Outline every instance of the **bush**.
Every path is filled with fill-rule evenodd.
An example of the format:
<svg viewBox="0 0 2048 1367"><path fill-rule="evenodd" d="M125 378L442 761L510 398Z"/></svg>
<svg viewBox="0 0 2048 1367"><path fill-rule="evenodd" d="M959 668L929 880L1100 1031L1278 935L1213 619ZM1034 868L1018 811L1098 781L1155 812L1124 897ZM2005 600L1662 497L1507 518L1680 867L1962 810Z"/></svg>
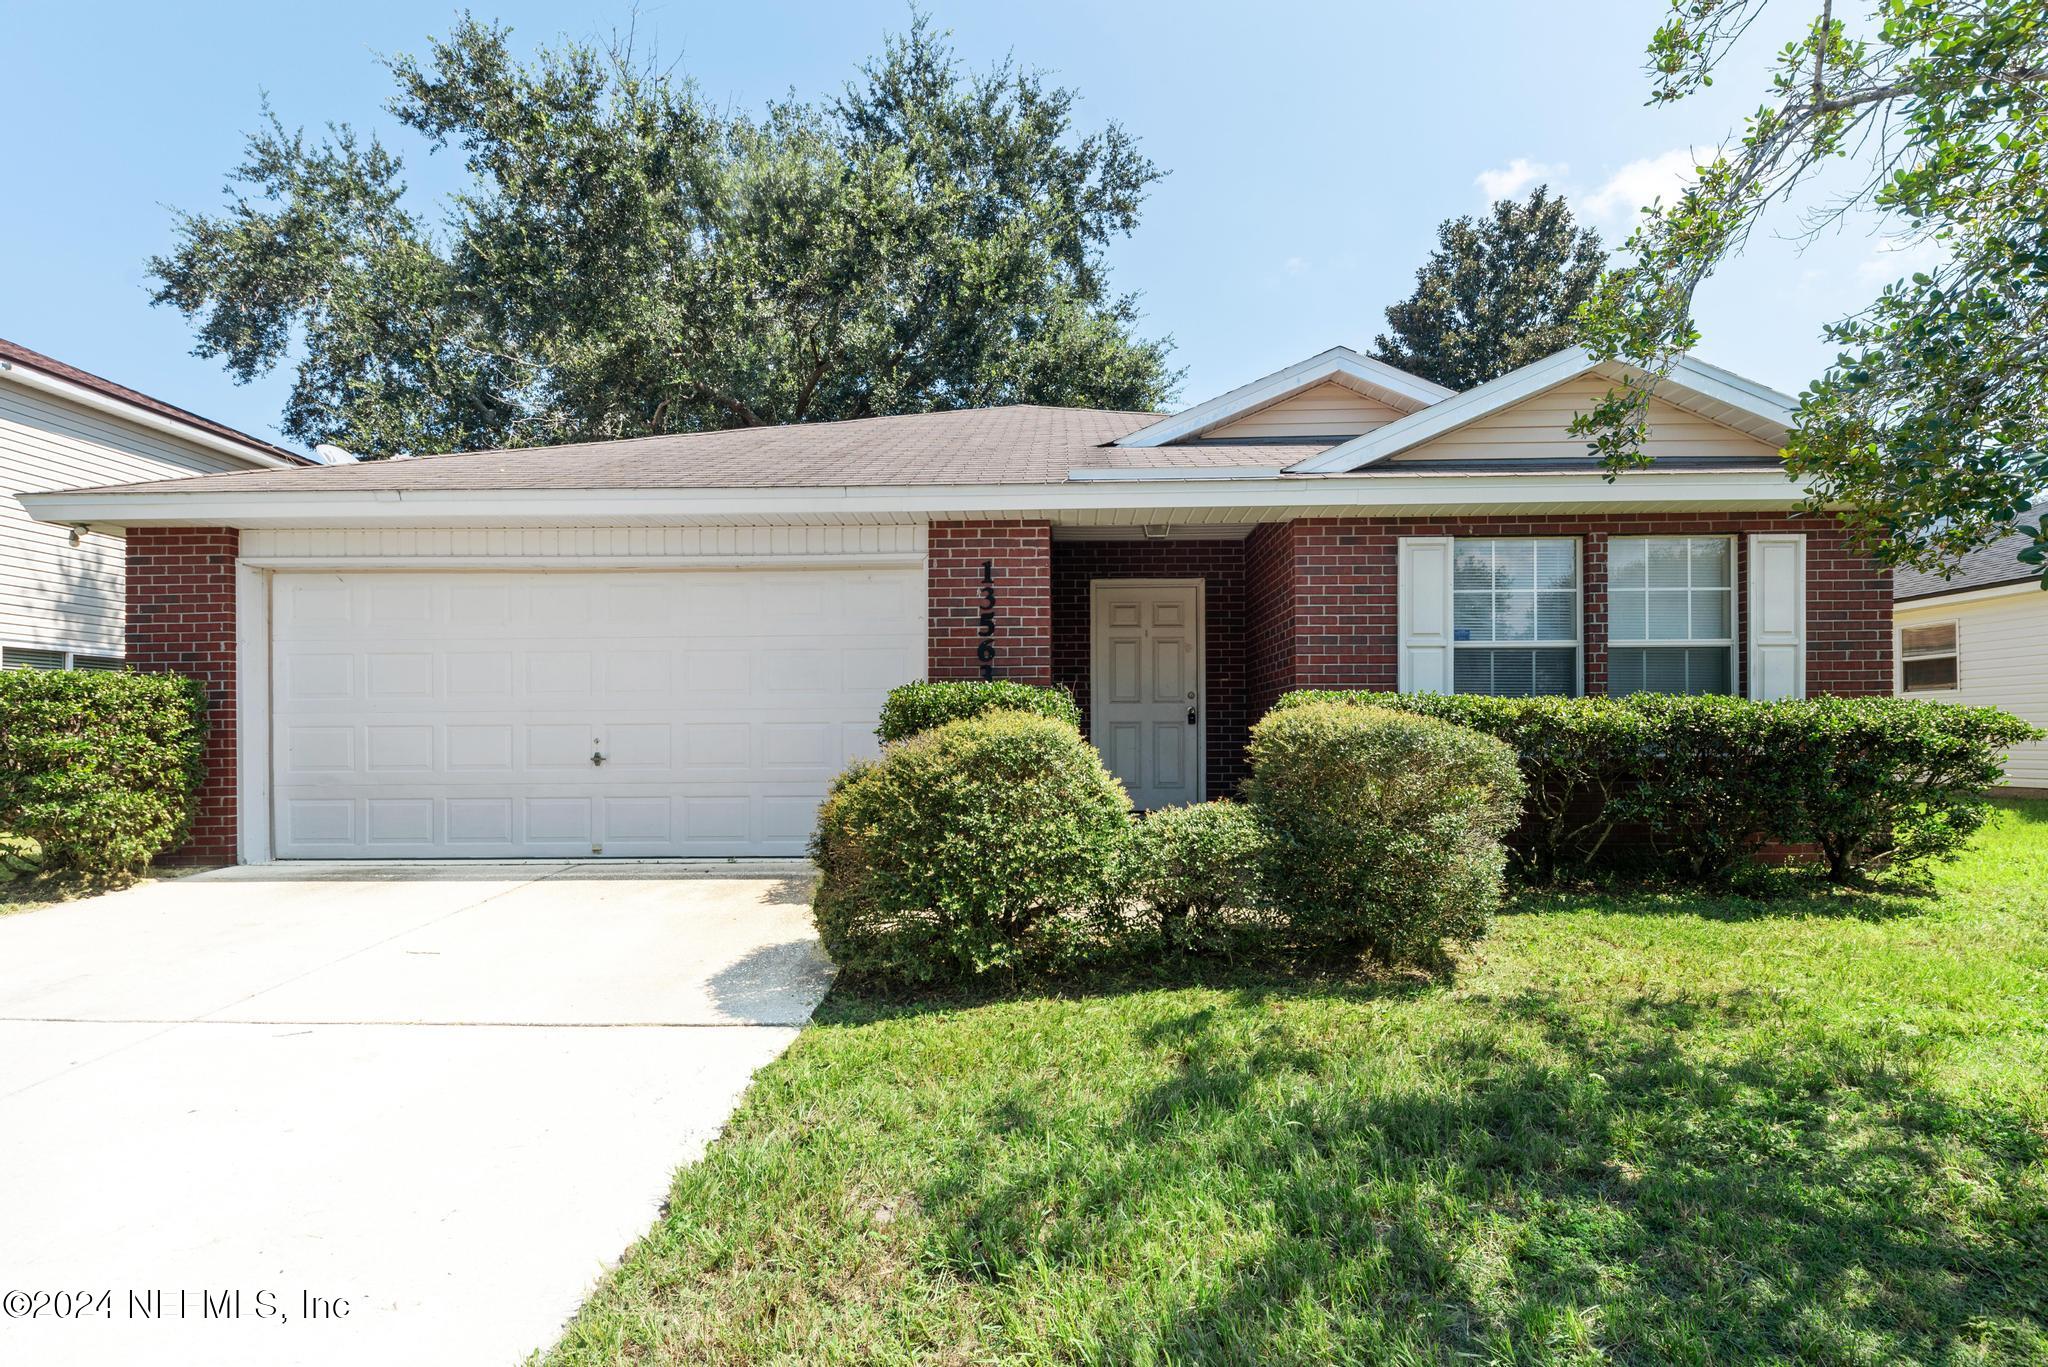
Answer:
<svg viewBox="0 0 2048 1367"><path fill-rule="evenodd" d="M1482 935L1501 896L1505 857L1501 841L1519 815L1524 785L1510 747L1458 725L1397 711L1327 703L1275 709L1252 729L1249 795L1266 834L1259 860L1263 890L1297 949L1312 955L1351 956L1364 951L1383 964L1441 962L1446 942L1468 942Z"/></svg>
<svg viewBox="0 0 2048 1367"><path fill-rule="evenodd" d="M1042 687L1004 680L986 681L924 682L902 685L890 691L881 711L877 734L884 743L895 742L951 722L999 711L1025 712L1060 720L1078 729L1081 723L1080 711L1069 690L1061 687Z"/></svg>
<svg viewBox="0 0 2048 1367"><path fill-rule="evenodd" d="M42 869L102 876L140 871L156 855L178 844L188 832L200 776L205 707L198 684L182 677L121 672L19 671L0 674L0 831L37 842Z"/></svg>
<svg viewBox="0 0 2048 1367"><path fill-rule="evenodd" d="M1216 942L1226 913L1245 910L1256 902L1257 862L1263 839L1255 814L1247 807L1223 800L1157 810L1148 813L1133 833L1127 853L1122 893L1144 905L1156 918L1157 931L1168 947L1197 950Z"/></svg>
<svg viewBox="0 0 2048 1367"><path fill-rule="evenodd" d="M856 765L836 780L821 811L811 850L821 872L812 907L821 938L832 959L851 974L901 984L946 983L1056 958L1073 910L1097 906L1110 892L1131 827L1129 798L1073 725L1019 712L999 712L944 725L889 746L881 758Z"/></svg>
<svg viewBox="0 0 2048 1367"><path fill-rule="evenodd" d="M1482 730L1514 747L1528 787L1527 809L1511 844L1521 872L1538 879L1603 871L1650 871L1689 882L1722 884L1768 846L1814 845L1838 882L1885 865L1902 868L1953 855L1986 818L1986 790L1998 780L2004 750L2041 733L2001 711L1911 700L1831 697L1762 703L1727 697L1534 698L1298 692L1280 698L1275 710L1334 703L1402 709Z"/></svg>

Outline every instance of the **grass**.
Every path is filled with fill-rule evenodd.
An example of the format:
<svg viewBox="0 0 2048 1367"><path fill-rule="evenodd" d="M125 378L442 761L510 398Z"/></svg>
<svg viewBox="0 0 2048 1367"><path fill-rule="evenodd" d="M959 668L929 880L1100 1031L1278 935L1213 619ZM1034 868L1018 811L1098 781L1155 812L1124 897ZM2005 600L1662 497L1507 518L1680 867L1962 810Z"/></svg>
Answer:
<svg viewBox="0 0 2048 1367"><path fill-rule="evenodd" d="M548 1361L609 1362L2048 1363L2048 803L2007 803L1964 861L1939 871L1932 896L1819 894L1774 904L1691 896L1540 896L1519 902L1449 984L1337 985L1258 981L923 1009L834 996L795 1047L761 1074L721 1141L677 1178L665 1216L595 1293Z"/></svg>

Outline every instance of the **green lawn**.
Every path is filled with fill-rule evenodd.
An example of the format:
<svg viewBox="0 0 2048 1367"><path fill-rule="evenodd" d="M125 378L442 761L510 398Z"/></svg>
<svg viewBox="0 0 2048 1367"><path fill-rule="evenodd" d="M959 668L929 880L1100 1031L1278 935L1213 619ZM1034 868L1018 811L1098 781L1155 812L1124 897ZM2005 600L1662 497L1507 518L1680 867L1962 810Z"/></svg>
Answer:
<svg viewBox="0 0 2048 1367"><path fill-rule="evenodd" d="M666 1217L594 1294L552 1362L1825 1362L2048 1362L2048 803L2011 803L1931 897L1859 895L1770 904L1691 897L1544 896L1521 901L1448 985L1337 986L1263 981L918 1010L835 995L790 1053L762 1073L724 1138L677 1180Z"/></svg>

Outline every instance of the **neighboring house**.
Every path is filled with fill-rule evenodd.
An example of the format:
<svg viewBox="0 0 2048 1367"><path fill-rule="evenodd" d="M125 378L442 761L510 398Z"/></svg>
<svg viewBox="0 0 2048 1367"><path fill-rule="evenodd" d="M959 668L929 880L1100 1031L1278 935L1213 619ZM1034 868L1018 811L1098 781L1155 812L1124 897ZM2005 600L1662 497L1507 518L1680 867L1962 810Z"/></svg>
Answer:
<svg viewBox="0 0 2048 1367"><path fill-rule="evenodd" d="M0 580L0 666L7 668L119 668L125 652L123 542L116 536L80 534L33 520L13 497L20 492L307 464L305 458L0 338Z"/></svg>
<svg viewBox="0 0 2048 1367"><path fill-rule="evenodd" d="M2002 708L2038 726L2048 727L2048 593L2043 592L2037 569L2018 560L2018 551L2033 543L2031 536L2016 533L1965 555L1948 575L1902 570L1894 578L1898 670L1895 683L1900 696ZM2036 796L2048 796L2048 743L2017 746L2007 758L2006 776L2008 787ZM2029 522L2048 516L2048 501L2031 508Z"/></svg>
<svg viewBox="0 0 2048 1367"><path fill-rule="evenodd" d="M848 759L872 751L876 710L887 688L910 679L1000 677L1073 687L1097 744L1142 807L1232 792L1243 776L1246 729L1284 689L1311 686L1601 694L1634 690L1890 694L1890 574L1852 551L1834 519L1807 514L1778 457L1792 401L1713 367L1687 360L1660 386L1652 410L1654 467L1608 481L1566 425L1624 373L1571 350L1459 395L1340 347L1172 416L1021 406L209 477L39 495L26 500L39 519L126 531L130 572L145 589L129 624L132 661L204 677L221 714L193 857L788 855L803 851L820 794ZM195 658L184 639L203 620L218 651Z"/></svg>

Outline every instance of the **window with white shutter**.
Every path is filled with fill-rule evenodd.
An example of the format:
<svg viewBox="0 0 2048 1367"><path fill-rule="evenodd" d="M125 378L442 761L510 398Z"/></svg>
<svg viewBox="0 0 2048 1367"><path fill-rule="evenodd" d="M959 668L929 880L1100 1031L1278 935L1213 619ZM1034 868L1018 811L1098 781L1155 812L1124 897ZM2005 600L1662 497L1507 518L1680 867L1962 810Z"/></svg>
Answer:
<svg viewBox="0 0 2048 1367"><path fill-rule="evenodd" d="M1573 695L1579 691L1580 604L1577 541L1567 538L1458 538L1454 547L1453 602L1453 692L1506 696Z"/></svg>
<svg viewBox="0 0 2048 1367"><path fill-rule="evenodd" d="M1730 537L1616 538L1610 540L1608 558L1609 692L1617 696L1640 692L1683 694L1729 694L1735 689L1734 547Z"/></svg>

